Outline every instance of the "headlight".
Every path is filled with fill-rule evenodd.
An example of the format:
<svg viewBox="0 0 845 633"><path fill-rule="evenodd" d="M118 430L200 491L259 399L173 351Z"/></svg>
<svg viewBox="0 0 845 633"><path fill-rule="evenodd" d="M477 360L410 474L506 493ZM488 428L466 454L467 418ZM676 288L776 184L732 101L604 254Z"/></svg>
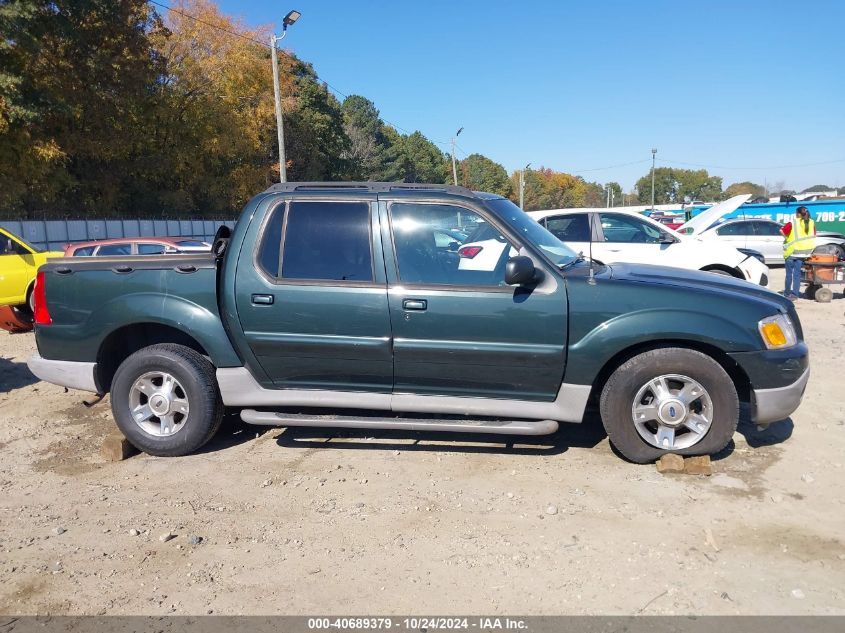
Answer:
<svg viewBox="0 0 845 633"><path fill-rule="evenodd" d="M758 324L758 328L764 343L768 349L778 349L791 347L797 343L797 337L793 326L787 315L779 314L761 320Z"/></svg>

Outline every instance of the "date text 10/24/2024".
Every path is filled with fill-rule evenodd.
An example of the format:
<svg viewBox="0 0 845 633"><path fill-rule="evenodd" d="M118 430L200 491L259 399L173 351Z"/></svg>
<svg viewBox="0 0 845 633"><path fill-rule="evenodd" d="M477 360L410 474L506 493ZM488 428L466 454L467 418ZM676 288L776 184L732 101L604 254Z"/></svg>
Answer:
<svg viewBox="0 0 845 633"><path fill-rule="evenodd" d="M410 617L402 618L368 617L336 617L334 618L309 618L307 624L308 630L397 630L420 631L445 630L475 630L482 631L505 630L527 630L527 625L524 620L516 618L490 617L476 617L472 618L456 617Z"/></svg>

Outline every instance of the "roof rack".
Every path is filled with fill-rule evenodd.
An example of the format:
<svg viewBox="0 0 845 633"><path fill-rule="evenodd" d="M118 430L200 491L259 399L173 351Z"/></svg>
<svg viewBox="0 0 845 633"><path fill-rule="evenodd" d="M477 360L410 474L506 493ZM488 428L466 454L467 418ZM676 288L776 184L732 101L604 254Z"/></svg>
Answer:
<svg viewBox="0 0 845 633"><path fill-rule="evenodd" d="M470 189L460 186L441 184L407 183L395 182L373 182L338 181L334 182L290 182L273 184L264 193L319 191L352 191L385 192L409 190L436 191L471 196L475 195Z"/></svg>

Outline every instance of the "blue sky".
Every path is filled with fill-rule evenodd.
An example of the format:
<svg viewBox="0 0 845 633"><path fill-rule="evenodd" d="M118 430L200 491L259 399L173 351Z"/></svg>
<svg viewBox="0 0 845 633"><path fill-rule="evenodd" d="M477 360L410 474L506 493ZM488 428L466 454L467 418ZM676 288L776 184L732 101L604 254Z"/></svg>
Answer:
<svg viewBox="0 0 845 633"><path fill-rule="evenodd" d="M845 87L841 30L845 20L845 3L837 0L793 2L771 1L558 1L442 0L381 2L364 0L218 0L222 10L249 25L279 23L288 9L297 8L304 16L290 31L283 45L314 64L319 75L344 94L361 94L373 100L385 120L407 131L418 129L434 141L447 142L457 128L463 126L457 157L480 151L512 171L530 162L602 182L617 180L628 190L650 168L651 148L658 148L658 165L701 164L728 183L745 180L800 189L818 183L845 186ZM840 162L811 166L795 166L836 160Z"/></svg>

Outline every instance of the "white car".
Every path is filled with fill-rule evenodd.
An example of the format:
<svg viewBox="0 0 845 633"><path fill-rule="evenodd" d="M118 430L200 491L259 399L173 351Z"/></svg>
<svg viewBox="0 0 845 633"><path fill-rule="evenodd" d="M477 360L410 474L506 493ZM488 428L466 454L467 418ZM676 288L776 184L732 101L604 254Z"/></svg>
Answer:
<svg viewBox="0 0 845 633"><path fill-rule="evenodd" d="M573 250L593 259L606 264L622 262L658 265L706 271L735 277L766 287L769 283L767 266L752 255L740 252L733 247L680 234L654 220L636 213L610 209L564 209L527 212L531 216Z"/></svg>
<svg viewBox="0 0 845 633"><path fill-rule="evenodd" d="M713 241L741 248L758 251L763 255L767 264L784 264L783 251L784 236L781 232L781 224L772 220L761 218L736 218L717 223L698 234L697 237L704 241ZM845 255L845 236L834 233L819 232L816 238L816 246L827 245L835 245L839 247L841 257Z"/></svg>

